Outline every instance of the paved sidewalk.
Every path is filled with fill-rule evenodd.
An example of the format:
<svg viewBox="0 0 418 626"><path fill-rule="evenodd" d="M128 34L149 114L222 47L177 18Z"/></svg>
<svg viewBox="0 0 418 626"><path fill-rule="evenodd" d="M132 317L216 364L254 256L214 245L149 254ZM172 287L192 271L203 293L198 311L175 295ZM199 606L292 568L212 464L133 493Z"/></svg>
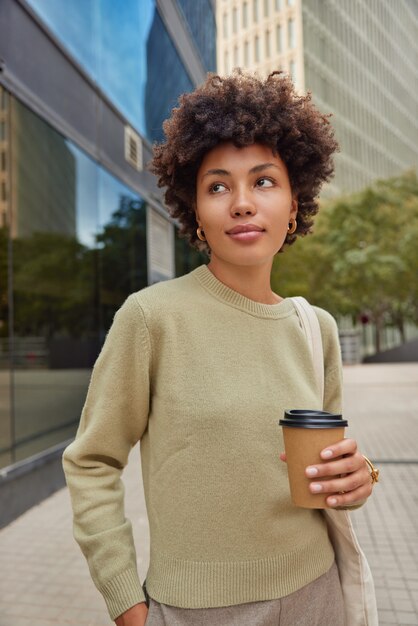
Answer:
<svg viewBox="0 0 418 626"><path fill-rule="evenodd" d="M363 452L377 461L381 471L381 480L367 506L352 514L363 547L369 559L375 578L381 626L418 625L418 495L416 487L418 480L418 364L385 365L348 366L345 370L345 414L350 422L349 434L357 438ZM110 622L102 599L91 582L85 561L72 538L70 502L67 489L63 489L26 513L0 532L0 561L2 565L0 583L0 626L109 626ZM144 578L148 560L148 530L139 471L139 453L136 447L125 472L126 495L126 514L133 521L140 576Z"/></svg>

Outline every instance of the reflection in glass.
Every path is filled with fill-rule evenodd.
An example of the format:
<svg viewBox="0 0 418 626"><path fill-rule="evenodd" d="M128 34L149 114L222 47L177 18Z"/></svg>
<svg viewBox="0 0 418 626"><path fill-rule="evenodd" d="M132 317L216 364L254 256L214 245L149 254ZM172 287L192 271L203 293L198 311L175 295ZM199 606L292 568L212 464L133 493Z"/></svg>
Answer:
<svg viewBox="0 0 418 626"><path fill-rule="evenodd" d="M211 0L199 0L197 3L196 0L176 0L184 16L189 27L190 31L202 58L204 66L207 71L214 71L216 67L216 22Z"/></svg>
<svg viewBox="0 0 418 626"><path fill-rule="evenodd" d="M13 436L13 427L11 419L11 376L10 363L9 286L8 258L9 254L9 202L10 176L10 145L8 139L10 135L10 125L9 106L10 100L8 92L0 85L0 158L2 165L0 172L0 467L10 464L12 460L10 449Z"/></svg>
<svg viewBox="0 0 418 626"><path fill-rule="evenodd" d="M175 266L176 276L181 276L191 271L200 265L208 263L208 258L206 254L198 251L194 248L192 248L185 238L179 236L176 228L175 245Z"/></svg>
<svg viewBox="0 0 418 626"><path fill-rule="evenodd" d="M130 293L147 285L146 242L146 207L142 199L90 159L76 147L16 100L12 99L14 127L12 136L14 161L12 165L15 193L13 197L11 239L13 251L12 283L13 303L13 347L11 356L14 382L12 397L13 411L6 402L10 371L7 361L8 354L7 299L2 291L0 306L0 386L5 390L0 405L0 464L11 462L3 454L14 443L16 461L65 440L74 435L86 393L91 369L116 311ZM0 279L5 272L9 261L7 228L0 229ZM12 429L7 430L7 419L13 413Z"/></svg>
<svg viewBox="0 0 418 626"><path fill-rule="evenodd" d="M100 270L100 331L103 339L113 319L114 314L130 294L147 286L146 222L146 203L138 195L131 191L102 168L100 174L99 199L99 220L100 228L96 238L98 247L98 259Z"/></svg>
<svg viewBox="0 0 418 626"><path fill-rule="evenodd" d="M176 105L179 94L193 90L193 85L185 70L178 54L163 24L158 12L155 12L147 43L147 80L145 94L145 110L147 130L147 136L153 141L163 141L162 123L169 115L172 108Z"/></svg>
<svg viewBox="0 0 418 626"><path fill-rule="evenodd" d="M192 89L193 85L173 43L162 22L153 0L126 0L119 2L104 0L89 2L82 0L72 0L70 11L67 3L54 0L27 0L32 7L73 56L115 104L135 128L152 140L161 138L161 126L180 94ZM210 0L178 0L178 5L205 69L213 71L216 66L216 28L213 8Z"/></svg>

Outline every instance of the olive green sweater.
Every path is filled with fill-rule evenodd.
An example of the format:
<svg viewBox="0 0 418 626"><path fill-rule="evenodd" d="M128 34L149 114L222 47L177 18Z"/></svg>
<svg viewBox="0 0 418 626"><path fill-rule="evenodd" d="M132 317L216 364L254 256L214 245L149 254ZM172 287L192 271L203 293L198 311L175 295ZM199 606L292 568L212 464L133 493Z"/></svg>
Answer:
<svg viewBox="0 0 418 626"><path fill-rule="evenodd" d="M291 299L269 306L246 298L217 280L206 266L201 266L188 275L147 288L130 296L116 315L99 358L95 365L76 439L65 451L63 463L73 505L75 538L86 556L94 582L105 599L112 619L145 598L138 577L130 522L124 517L122 472L133 444L140 440L144 487L150 530L150 562L146 585L151 597L166 604L187 608L217 607L282 597L299 589L327 571L334 558L321 511L293 507L289 494L286 465L278 457L284 446L278 421L286 408L323 408L316 389L311 355ZM336 324L329 314L317 308L323 338L325 367L325 410L341 410L341 364Z"/></svg>

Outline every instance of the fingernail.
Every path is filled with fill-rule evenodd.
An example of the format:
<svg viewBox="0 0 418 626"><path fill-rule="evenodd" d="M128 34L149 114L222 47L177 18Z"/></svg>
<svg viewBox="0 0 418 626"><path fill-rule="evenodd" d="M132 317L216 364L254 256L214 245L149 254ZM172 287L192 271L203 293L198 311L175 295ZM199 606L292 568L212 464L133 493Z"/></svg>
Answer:
<svg viewBox="0 0 418 626"><path fill-rule="evenodd" d="M321 455L322 458L329 458L333 456L333 454L332 450L326 450L322 452Z"/></svg>
<svg viewBox="0 0 418 626"><path fill-rule="evenodd" d="M316 476L318 473L318 469L315 467L308 467L306 470L306 472L307 476L312 477Z"/></svg>
<svg viewBox="0 0 418 626"><path fill-rule="evenodd" d="M317 493L322 491L322 485L318 483L315 483L311 484L311 491L315 492Z"/></svg>
<svg viewBox="0 0 418 626"><path fill-rule="evenodd" d="M332 506L335 506L338 502L336 498L331 498L329 499L328 500L328 504Z"/></svg>

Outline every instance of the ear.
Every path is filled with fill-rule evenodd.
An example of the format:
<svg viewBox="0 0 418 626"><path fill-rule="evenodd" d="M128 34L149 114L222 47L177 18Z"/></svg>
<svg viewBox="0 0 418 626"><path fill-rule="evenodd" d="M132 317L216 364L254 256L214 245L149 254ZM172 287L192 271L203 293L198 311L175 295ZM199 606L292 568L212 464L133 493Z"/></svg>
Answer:
<svg viewBox="0 0 418 626"><path fill-rule="evenodd" d="M289 217L294 218L296 218L298 211L298 201L297 197L293 197L292 200L290 213Z"/></svg>

